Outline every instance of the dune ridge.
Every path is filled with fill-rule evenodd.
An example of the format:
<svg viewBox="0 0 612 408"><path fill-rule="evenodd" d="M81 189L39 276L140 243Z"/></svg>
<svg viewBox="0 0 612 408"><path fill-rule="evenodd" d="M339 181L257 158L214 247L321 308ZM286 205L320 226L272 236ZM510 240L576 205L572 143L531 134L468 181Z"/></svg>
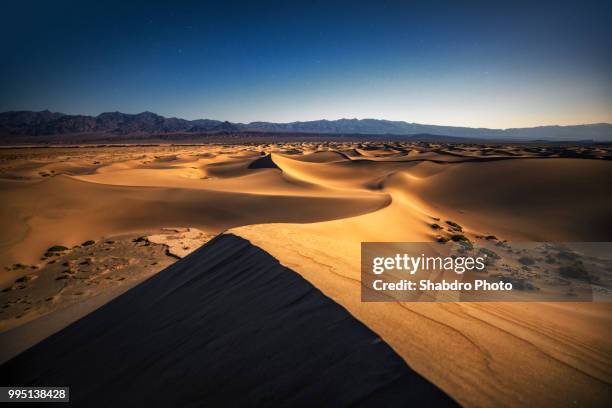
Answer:
<svg viewBox="0 0 612 408"><path fill-rule="evenodd" d="M381 406L432 403L438 406L457 406L452 400L409 368L378 336L298 275L282 266L271 256L242 239L232 235L221 235L190 255L84 318L45 340L2 366L2 382L18 385L49 384L70 384L72 405L105 406L121 401L122 405L200 406L205 405L333 405Z"/></svg>

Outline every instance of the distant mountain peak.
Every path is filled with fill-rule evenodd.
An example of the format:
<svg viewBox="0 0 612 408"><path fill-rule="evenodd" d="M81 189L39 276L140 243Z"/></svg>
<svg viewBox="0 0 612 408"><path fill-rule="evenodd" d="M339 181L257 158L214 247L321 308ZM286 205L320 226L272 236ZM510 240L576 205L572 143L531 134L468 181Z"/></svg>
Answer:
<svg viewBox="0 0 612 408"><path fill-rule="evenodd" d="M187 120L173 117L167 118L150 111L146 111L135 114L127 114L119 112L103 112L97 116L77 115L68 115L44 110L39 112L27 111L11 111L0 113L0 135L17 136L33 136L67 134L108 134L112 135L186 133L198 133L215 132L219 133L262 132L307 133L337 135L382 135L407 136L423 134L489 140L540 140L559 141L570 140L574 141L587 140L606 142L612 142L612 124L602 123L568 126L551 125L526 128L495 129L443 126L376 119L343 118L338 120L327 120L299 121L286 123L256 122L245 124L208 119Z"/></svg>

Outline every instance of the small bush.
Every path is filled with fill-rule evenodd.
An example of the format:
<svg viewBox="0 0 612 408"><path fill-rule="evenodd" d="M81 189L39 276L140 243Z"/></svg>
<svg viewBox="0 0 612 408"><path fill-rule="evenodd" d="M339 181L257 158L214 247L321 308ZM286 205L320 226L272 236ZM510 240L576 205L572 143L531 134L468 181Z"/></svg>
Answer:
<svg viewBox="0 0 612 408"><path fill-rule="evenodd" d="M456 242L470 242L468 238L465 235L461 234L453 234L450 239Z"/></svg>
<svg viewBox="0 0 612 408"><path fill-rule="evenodd" d="M532 284L526 279L517 278L513 277L506 276L499 280L510 283L511 283L514 289L525 291L539 291L540 289Z"/></svg>
<svg viewBox="0 0 612 408"><path fill-rule="evenodd" d="M88 240L84 242L80 245L83 246L89 246L95 244L95 241L91 240Z"/></svg>
<svg viewBox="0 0 612 408"><path fill-rule="evenodd" d="M462 231L462 226L461 226L455 222L448 220L447 219L446 224L449 225L453 229L457 231Z"/></svg>
<svg viewBox="0 0 612 408"><path fill-rule="evenodd" d="M60 245L56 245L47 249L47 253L56 252L62 252L68 250L68 248L64 246ZM47 256L46 253L45 256Z"/></svg>
<svg viewBox="0 0 612 408"><path fill-rule="evenodd" d="M572 265L559 267L558 271L561 276L565 278L570 278L588 281L589 279L589 275L587 271L582 262L578 261Z"/></svg>
<svg viewBox="0 0 612 408"><path fill-rule="evenodd" d="M479 252L485 255L491 260L497 260L502 258L495 252L487 248L480 248Z"/></svg>

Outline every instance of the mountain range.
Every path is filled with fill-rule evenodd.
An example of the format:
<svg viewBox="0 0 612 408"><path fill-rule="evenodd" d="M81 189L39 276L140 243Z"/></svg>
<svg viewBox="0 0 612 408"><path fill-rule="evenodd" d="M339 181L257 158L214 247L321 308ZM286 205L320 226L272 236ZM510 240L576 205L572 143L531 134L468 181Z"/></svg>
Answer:
<svg viewBox="0 0 612 408"><path fill-rule="evenodd" d="M182 134L238 134L246 132L327 134L332 135L379 135L410 136L424 134L463 138L490 140L504 140L581 141L586 140L604 142L612 142L612 124L606 123L565 126L544 126L525 128L498 129L443 126L374 119L355 119L321 120L288 123L252 122L247 124L207 119L188 120L177 118L167 118L151 112L144 112L137 114L129 114L118 112L107 112L97 116L73 115L51 112L47 110L38 112L30 111L11 111L0 113L0 137L15 139L21 137L77 134L82 135L102 135L111 136Z"/></svg>

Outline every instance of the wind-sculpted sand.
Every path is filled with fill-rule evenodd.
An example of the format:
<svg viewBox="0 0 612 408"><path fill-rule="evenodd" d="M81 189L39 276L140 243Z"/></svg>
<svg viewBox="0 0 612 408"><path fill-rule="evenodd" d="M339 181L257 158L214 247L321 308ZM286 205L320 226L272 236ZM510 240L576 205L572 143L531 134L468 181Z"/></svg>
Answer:
<svg viewBox="0 0 612 408"><path fill-rule="evenodd" d="M116 236L159 236L167 228L196 228L207 238L227 230L250 241L299 274L379 335L413 368L465 406L571 405L584 406L607 405L612 388L612 308L610 303L362 303L360 299L360 243L366 241L433 241L451 234L446 221L460 224L465 237L475 242L488 234L507 241L612 241L612 156L608 147L515 145L462 145L419 143L282 143L276 144L181 146L149 146L7 149L0 152L0 190L2 195L0 245L0 264L7 268L1 275L0 319L16 318L6 300L20 290L25 294L36 279L20 288L14 281L27 275L40 276L57 257L46 250L57 244L71 249L87 240L111 240ZM134 244L125 258L138 258L144 247ZM446 226L441 229L432 229L434 223ZM28 321L28 310L19 317Z"/></svg>

